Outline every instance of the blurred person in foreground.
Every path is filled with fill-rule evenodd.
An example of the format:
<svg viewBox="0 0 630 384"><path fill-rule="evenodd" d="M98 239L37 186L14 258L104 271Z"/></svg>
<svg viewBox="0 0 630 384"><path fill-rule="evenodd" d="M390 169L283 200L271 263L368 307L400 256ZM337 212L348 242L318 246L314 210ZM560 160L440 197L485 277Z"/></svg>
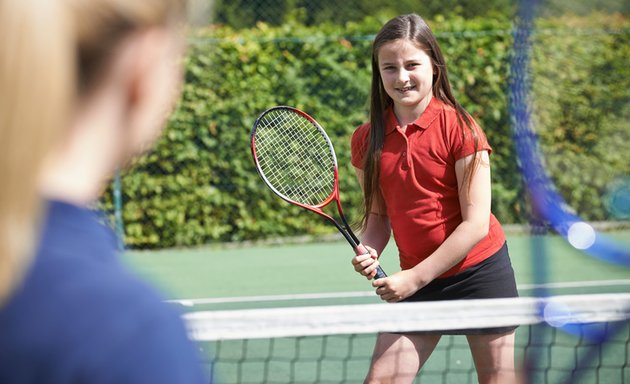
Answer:
<svg viewBox="0 0 630 384"><path fill-rule="evenodd" d="M4 146L0 154L0 378L2 384L25 383L114 383L191 384L207 382L197 352L177 311L165 304L158 293L127 271L117 256L115 238L98 213L88 208L97 200L112 173L155 141L178 95L181 79L185 2L177 0L0 0L0 142Z"/></svg>

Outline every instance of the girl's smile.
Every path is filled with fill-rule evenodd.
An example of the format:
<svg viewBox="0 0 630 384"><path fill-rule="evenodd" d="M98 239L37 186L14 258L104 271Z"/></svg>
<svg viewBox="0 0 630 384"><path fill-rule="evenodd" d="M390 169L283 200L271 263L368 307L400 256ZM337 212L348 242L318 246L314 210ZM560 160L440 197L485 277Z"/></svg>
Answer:
<svg viewBox="0 0 630 384"><path fill-rule="evenodd" d="M415 90L415 86L405 86L407 87L400 88L396 88L399 92L404 93L410 91Z"/></svg>

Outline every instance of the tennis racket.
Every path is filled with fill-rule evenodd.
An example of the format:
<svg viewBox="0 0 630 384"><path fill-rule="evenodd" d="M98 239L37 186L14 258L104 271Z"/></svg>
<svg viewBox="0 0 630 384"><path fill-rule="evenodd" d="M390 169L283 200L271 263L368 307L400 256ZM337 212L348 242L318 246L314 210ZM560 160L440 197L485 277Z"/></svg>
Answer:
<svg viewBox="0 0 630 384"><path fill-rule="evenodd" d="M265 111L255 121L251 135L251 150L258 173L269 188L278 196L288 202L316 213L335 225L351 246L357 255L368 254L367 250L353 233L345 218L341 204L338 185L338 170L336 157L332 143L323 129L314 119L304 112L288 106L276 106ZM340 222L322 210L334 201L336 205ZM382 278L387 276L378 265L375 278Z"/></svg>

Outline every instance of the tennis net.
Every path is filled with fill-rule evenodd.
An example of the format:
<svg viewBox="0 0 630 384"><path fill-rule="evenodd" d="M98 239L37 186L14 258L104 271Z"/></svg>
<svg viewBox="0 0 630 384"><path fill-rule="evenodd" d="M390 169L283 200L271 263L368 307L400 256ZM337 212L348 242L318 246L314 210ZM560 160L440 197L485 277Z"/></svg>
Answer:
<svg viewBox="0 0 630 384"><path fill-rule="evenodd" d="M525 297L509 299L467 300L462 301L386 304L363 304L191 312L184 315L191 337L200 344L214 383L362 383L367 372L377 334L381 332L444 331L517 325L514 347L518 377L527 383L630 383L629 353L630 349L630 293L566 295L541 298ZM445 334L418 375L414 374L416 383L477 383L477 377L466 336Z"/></svg>

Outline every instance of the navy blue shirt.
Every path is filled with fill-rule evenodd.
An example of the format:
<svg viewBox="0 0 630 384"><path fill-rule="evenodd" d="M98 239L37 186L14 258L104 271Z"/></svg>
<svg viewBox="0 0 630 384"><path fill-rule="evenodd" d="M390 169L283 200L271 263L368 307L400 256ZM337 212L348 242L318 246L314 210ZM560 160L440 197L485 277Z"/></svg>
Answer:
<svg viewBox="0 0 630 384"><path fill-rule="evenodd" d="M150 288L126 270L116 255L115 238L111 230L100 223L97 215L92 211L61 202L49 202L38 252L23 282L0 310L0 384L53 384L80 383L93 384L110 383L193 384L206 382L200 358L194 345L188 338L179 313Z"/></svg>

